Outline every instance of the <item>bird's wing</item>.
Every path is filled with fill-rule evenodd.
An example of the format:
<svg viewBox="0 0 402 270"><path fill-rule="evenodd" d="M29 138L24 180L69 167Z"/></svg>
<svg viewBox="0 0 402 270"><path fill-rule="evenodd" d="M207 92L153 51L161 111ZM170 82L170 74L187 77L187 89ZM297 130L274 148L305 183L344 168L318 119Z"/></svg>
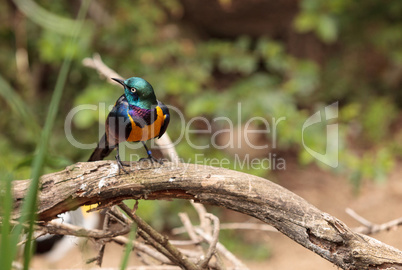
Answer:
<svg viewBox="0 0 402 270"><path fill-rule="evenodd" d="M116 102L112 110L109 114L106 123L106 127L105 133L94 150L88 161L95 161L102 160L106 157L111 153L118 143L118 134L116 133L116 129L118 132L118 124L116 124L119 114L119 109L127 104L127 100L125 99L125 95L121 95Z"/></svg>
<svg viewBox="0 0 402 270"><path fill-rule="evenodd" d="M131 124L129 116L127 115L128 109L128 102L124 94L117 101L115 105L108 115L106 122L106 135L109 147L115 147L119 143L127 139L131 131Z"/></svg>
<svg viewBox="0 0 402 270"><path fill-rule="evenodd" d="M162 110L164 117L164 121L161 127L161 129L159 133L158 138L160 138L165 132L170 121L170 115L169 110L166 105L165 105L161 102L158 99L158 105Z"/></svg>

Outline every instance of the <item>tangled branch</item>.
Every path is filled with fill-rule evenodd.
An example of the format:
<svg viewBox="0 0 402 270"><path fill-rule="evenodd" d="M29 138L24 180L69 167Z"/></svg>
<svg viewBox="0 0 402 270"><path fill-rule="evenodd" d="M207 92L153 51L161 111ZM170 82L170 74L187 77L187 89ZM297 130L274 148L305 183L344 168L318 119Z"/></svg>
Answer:
<svg viewBox="0 0 402 270"><path fill-rule="evenodd" d="M101 243L99 250L99 254L94 258L87 261L87 263L96 262L100 266L102 262L105 245L109 242L114 242L121 245L127 245L130 241L127 237L123 236L131 230L134 221L140 230L138 233L147 243L138 240L134 240L131 245L143 260L153 265L157 262L166 265L178 265L188 269L194 269L194 270L210 268L211 269L248 269L231 253L221 247L217 248L218 243L219 229L219 219L213 215L206 212L205 208L201 205L192 203L197 206L196 210L203 209L204 217L213 221L213 234L211 235L203 231L198 229L200 234L196 241L170 240L156 231L139 217L124 203L120 203L119 206L131 219L126 218L115 206L107 210L104 227L104 230L88 229L66 223L61 223L53 221L39 224L38 228L41 234L69 235L79 237L84 237ZM209 243L209 247L205 253L202 248L196 252L192 249L182 249L175 247L182 245L196 245L198 248L202 242ZM219 256L220 254L233 264L233 268L223 267L217 259L215 262L211 260L213 256ZM110 220L114 219L123 227L119 230L105 230ZM186 225L196 236L197 234L190 220ZM153 259L151 263L145 256Z"/></svg>

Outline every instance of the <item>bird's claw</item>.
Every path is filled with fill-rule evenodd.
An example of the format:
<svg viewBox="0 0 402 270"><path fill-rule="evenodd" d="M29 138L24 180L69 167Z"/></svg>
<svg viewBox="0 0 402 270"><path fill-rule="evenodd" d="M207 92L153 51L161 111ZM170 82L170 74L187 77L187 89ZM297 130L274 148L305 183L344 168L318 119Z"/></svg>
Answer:
<svg viewBox="0 0 402 270"><path fill-rule="evenodd" d="M119 176L121 173L121 169L125 174L129 174L129 173L126 169L125 170L123 166L118 163L119 167Z"/></svg>
<svg viewBox="0 0 402 270"><path fill-rule="evenodd" d="M147 160L152 162L150 163L154 163L155 162L161 164L159 165L163 165L163 161L161 159L157 159L151 155L150 155L146 158L142 158L138 161L145 161Z"/></svg>
<svg viewBox="0 0 402 270"><path fill-rule="evenodd" d="M130 166L128 165L124 165L119 158L116 157L116 161L118 165L119 169L119 174L120 176L121 172L122 169L125 174L129 174L129 172L123 167L126 166Z"/></svg>

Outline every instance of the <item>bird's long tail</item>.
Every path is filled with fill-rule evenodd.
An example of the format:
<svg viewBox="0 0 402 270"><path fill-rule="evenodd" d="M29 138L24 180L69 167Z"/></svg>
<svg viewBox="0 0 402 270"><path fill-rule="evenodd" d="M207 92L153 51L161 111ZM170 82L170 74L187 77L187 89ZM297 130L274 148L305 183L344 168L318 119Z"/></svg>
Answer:
<svg viewBox="0 0 402 270"><path fill-rule="evenodd" d="M113 151L114 147L110 147L106 138L106 133L101 139L98 144L96 149L93 152L88 161L95 161L102 160L107 156Z"/></svg>

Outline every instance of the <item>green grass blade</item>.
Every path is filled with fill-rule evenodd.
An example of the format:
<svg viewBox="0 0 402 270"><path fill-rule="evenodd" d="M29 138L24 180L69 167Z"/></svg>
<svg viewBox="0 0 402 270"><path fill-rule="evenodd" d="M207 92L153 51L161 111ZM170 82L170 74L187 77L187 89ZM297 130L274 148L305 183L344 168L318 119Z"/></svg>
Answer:
<svg viewBox="0 0 402 270"><path fill-rule="evenodd" d="M21 11L30 19L37 24L43 27L52 31L58 32L59 34L75 36L75 33L70 31L76 26L76 21L72 19L66 18L50 12L38 5L35 1L29 0L14 0L14 2ZM78 19L83 21L84 17ZM88 29L83 30L88 32Z"/></svg>
<svg viewBox="0 0 402 270"><path fill-rule="evenodd" d="M133 246L133 241L136 234L136 225L135 227L133 223L129 236L129 241L126 246L125 249L125 251L122 259L120 268L121 270L125 270L127 267L129 259L129 256L132 250Z"/></svg>
<svg viewBox="0 0 402 270"><path fill-rule="evenodd" d="M33 160L32 169L31 182L26 197L22 206L21 216L18 224L13 232L11 246L16 246L23 230L23 226L27 223L28 227L27 234L27 240L24 251L24 269L28 269L31 257L33 228L36 213L37 203L37 197L39 186L39 180L42 172L48 146L49 139L53 128L58 109L67 77L71 64L72 55L68 55L64 60L56 83L55 89L53 93L44 127L37 150L37 154ZM82 26L83 20L88 9L90 0L88 0L83 2L78 15L78 19L80 22L75 30L75 34L71 41L72 43L76 42L80 30ZM12 250L11 258L15 258L16 254L16 250Z"/></svg>
<svg viewBox="0 0 402 270"><path fill-rule="evenodd" d="M32 179L22 210L22 221L29 221L28 227L27 240L24 251L24 269L28 269L31 255L33 227L34 221L36 219L35 214L37 206L37 197L39 186L39 181L42 171L48 146L48 141L50 136L50 132L53 128L54 122L60 101L62 93L71 63L71 58L67 57L64 61L57 80L54 93L50 104L48 113L44 128L39 145L38 153L33 162Z"/></svg>
<svg viewBox="0 0 402 270"><path fill-rule="evenodd" d="M12 198L12 180L13 178L11 174L3 174L4 176L2 183L0 186L0 201L1 202L0 209L0 213L2 218L1 222L0 251L0 266L4 269L11 269L12 263L11 248L17 249L17 247L10 247L9 245L10 241L11 215L13 199Z"/></svg>

